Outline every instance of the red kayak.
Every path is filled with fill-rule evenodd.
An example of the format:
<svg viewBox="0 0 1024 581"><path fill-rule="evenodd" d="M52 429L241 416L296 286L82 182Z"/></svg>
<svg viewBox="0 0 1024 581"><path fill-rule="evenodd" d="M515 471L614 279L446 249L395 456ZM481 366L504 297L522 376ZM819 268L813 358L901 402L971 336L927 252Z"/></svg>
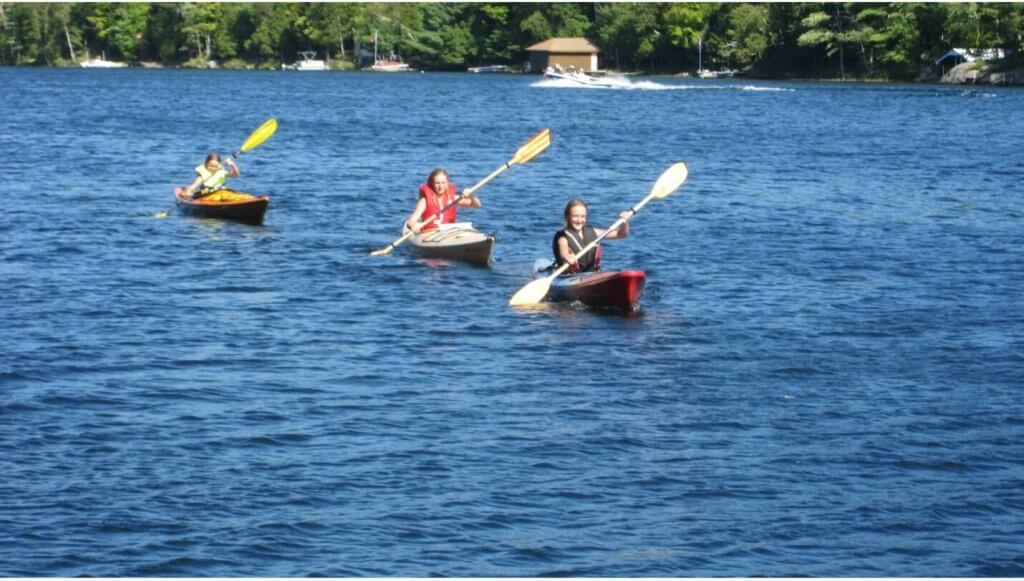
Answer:
<svg viewBox="0 0 1024 581"><path fill-rule="evenodd" d="M208 195L196 199L186 196L184 188L174 188L174 194L183 212L190 215L211 218L227 219L255 225L263 224L263 218L268 206L269 196L257 196L228 189L222 189Z"/></svg>
<svg viewBox="0 0 1024 581"><path fill-rule="evenodd" d="M611 307L631 310L635 308L643 293L646 277L644 271L634 270L625 271L596 271L557 277L552 283L546 299L550 301L578 301L591 307ZM544 276L543 270L535 270L535 277ZM550 260L543 263L550 264Z"/></svg>

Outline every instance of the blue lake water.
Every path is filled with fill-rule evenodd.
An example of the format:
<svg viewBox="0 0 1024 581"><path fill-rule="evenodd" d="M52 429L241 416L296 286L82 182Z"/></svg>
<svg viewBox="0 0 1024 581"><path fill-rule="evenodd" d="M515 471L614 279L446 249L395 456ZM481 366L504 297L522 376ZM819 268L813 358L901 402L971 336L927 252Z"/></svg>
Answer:
<svg viewBox="0 0 1024 581"><path fill-rule="evenodd" d="M571 88L521 75L39 70L0 69L0 149L4 204L0 221L0 576L533 576L779 576L1024 576L1024 91L1001 88L645 79L614 89ZM566 305L518 312L505 304L546 254L568 198L585 197L593 224L603 226L645 196L659 174L677 160L689 163L690 179L674 196L650 203L632 222L632 236L604 244L605 267L646 269L649 282L639 312L627 316ZM396 237L428 170L441 164L465 188L506 162L525 139L544 126L553 129L553 146L536 160L507 171L478 192L485 207L459 215L499 237L492 268L423 262L402 248L386 258L367 255ZM212 149L228 154L270 116L281 123L275 136L238 160L243 174L230 185L272 197L265 227L153 214L173 205L172 193Z"/></svg>

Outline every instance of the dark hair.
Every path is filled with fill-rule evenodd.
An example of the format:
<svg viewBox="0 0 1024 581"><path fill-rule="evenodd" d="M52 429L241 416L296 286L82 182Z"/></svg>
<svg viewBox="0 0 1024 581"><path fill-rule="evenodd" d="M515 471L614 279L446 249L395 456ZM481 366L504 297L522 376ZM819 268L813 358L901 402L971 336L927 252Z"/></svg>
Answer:
<svg viewBox="0 0 1024 581"><path fill-rule="evenodd" d="M221 159L219 153L213 152L215 153L210 153L207 157L205 163L204 161L204 165L210 161L215 160L221 163Z"/></svg>
<svg viewBox="0 0 1024 581"><path fill-rule="evenodd" d="M433 180L437 175L442 174L450 181L450 176L447 171L443 168L438 167L431 171L432 172L428 175L427 184L432 186Z"/></svg>
<svg viewBox="0 0 1024 581"><path fill-rule="evenodd" d="M563 218L564 224L567 228L569 225L569 216L570 212L573 208L577 206L581 206L589 212L589 208L583 200L576 198L569 201L565 207L563 214Z"/></svg>

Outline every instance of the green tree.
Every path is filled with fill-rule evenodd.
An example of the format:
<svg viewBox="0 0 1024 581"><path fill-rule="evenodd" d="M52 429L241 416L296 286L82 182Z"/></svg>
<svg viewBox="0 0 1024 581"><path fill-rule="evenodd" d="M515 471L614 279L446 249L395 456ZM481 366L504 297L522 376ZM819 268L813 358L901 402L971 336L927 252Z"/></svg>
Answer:
<svg viewBox="0 0 1024 581"><path fill-rule="evenodd" d="M831 4L826 6L824 10L815 11L805 17L801 23L805 30L798 39L798 43L802 46L817 47L824 47L827 57L831 58L837 54L841 78L846 77L846 66L845 51L846 45L856 40L858 32L855 27L856 21L846 6L841 4Z"/></svg>
<svg viewBox="0 0 1024 581"><path fill-rule="evenodd" d="M764 4L738 4L730 11L729 20L730 27L728 36L735 45L734 57L741 68L753 66L760 62L769 46L771 41L769 25L769 10Z"/></svg>
<svg viewBox="0 0 1024 581"><path fill-rule="evenodd" d="M522 47L513 40L510 27L511 19L511 12L508 6L496 4L485 4L480 6L473 21L472 30L474 35L478 40L476 51L481 62L494 63L508 63L513 61Z"/></svg>
<svg viewBox="0 0 1024 581"><path fill-rule="evenodd" d="M990 48L1000 44L997 33L1000 13L995 5L983 3L968 3L964 4L948 4L947 30L953 45L968 48Z"/></svg>
<svg viewBox="0 0 1024 581"><path fill-rule="evenodd" d="M553 35L557 37L587 37L592 24L590 20L578 4L561 2L559 3L542 4L542 9L545 13L547 22L551 25Z"/></svg>
<svg viewBox="0 0 1024 581"><path fill-rule="evenodd" d="M273 4L253 4L253 21L258 23L250 38L246 40L244 46L260 63L260 68L277 68L280 63L294 58L298 49L298 39L292 25L299 18L298 5L286 3L277 3Z"/></svg>
<svg viewBox="0 0 1024 581"><path fill-rule="evenodd" d="M225 5L216 1L207 3L187 3L182 10L182 17L181 30L188 40L189 44L195 46L195 57L204 61L209 61L215 54L214 46L230 54L218 54L225 57L234 56L235 51L229 39L228 29L225 23Z"/></svg>
<svg viewBox="0 0 1024 581"><path fill-rule="evenodd" d="M525 19L521 21L519 28L526 39L526 44L532 44L546 40L554 36L553 28L547 18L539 8L533 12Z"/></svg>
<svg viewBox="0 0 1024 581"><path fill-rule="evenodd" d="M614 60L615 68L621 69L624 63L631 68L641 68L649 64L661 35L658 29L662 9L659 5L646 3L625 3L619 4L612 3L596 5L593 33L601 49Z"/></svg>
<svg viewBox="0 0 1024 581"><path fill-rule="evenodd" d="M98 3L92 6L91 14L86 17L100 43L101 48L112 49L124 59L135 59L146 27L146 23L150 6L143 3L134 4L128 3Z"/></svg>

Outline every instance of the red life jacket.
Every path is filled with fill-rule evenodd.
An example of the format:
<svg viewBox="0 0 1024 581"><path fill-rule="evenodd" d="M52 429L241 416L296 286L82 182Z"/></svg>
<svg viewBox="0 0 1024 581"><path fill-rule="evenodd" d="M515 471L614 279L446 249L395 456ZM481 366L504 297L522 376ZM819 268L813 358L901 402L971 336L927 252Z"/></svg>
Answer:
<svg viewBox="0 0 1024 581"><path fill-rule="evenodd" d="M457 192L455 185L451 183L448 184L448 190L442 197L441 207L437 205L435 192L431 186L425 183L419 187L419 196L424 199L426 203L426 207L420 219L421 222L439 214L442 207L449 204L455 199ZM457 204L454 204L445 211L442 217L423 227L423 231L433 230L438 228L438 222L448 224L456 222L457 216Z"/></svg>

